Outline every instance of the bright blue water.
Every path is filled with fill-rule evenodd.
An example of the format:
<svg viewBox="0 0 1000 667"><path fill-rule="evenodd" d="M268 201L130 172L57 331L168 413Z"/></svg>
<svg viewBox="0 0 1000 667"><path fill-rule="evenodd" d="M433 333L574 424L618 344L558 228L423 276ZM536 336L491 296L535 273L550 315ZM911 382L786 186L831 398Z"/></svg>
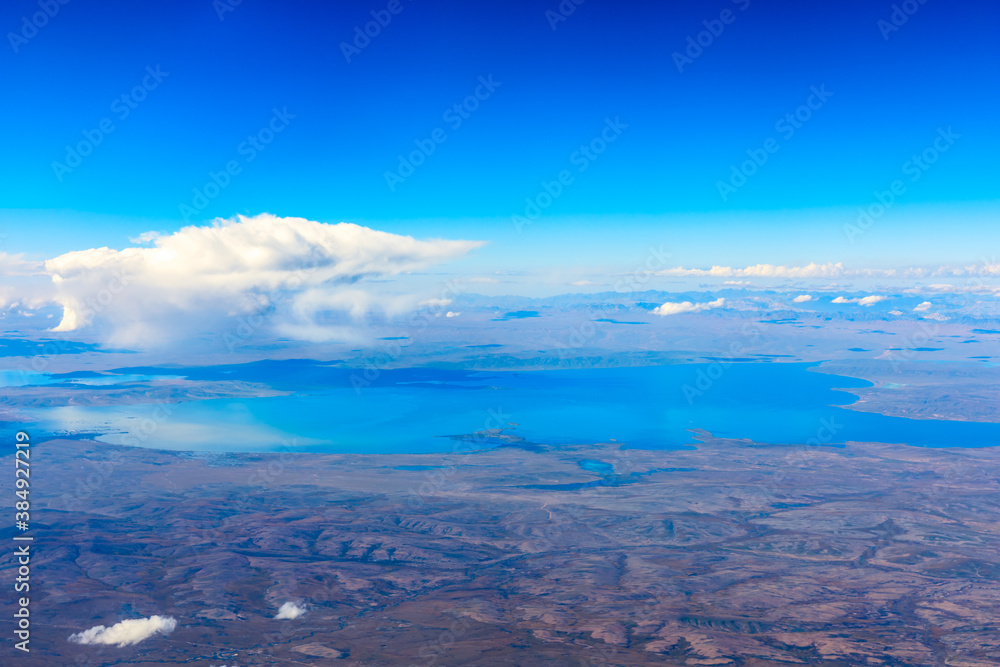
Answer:
<svg viewBox="0 0 1000 667"><path fill-rule="evenodd" d="M52 384L58 381L46 374L34 371L18 370L0 370L0 387L15 387L41 385Z"/></svg>
<svg viewBox="0 0 1000 667"><path fill-rule="evenodd" d="M588 471L603 474L614 473L614 466L611 464L603 461L591 459L585 459L578 462L581 468Z"/></svg>
<svg viewBox="0 0 1000 667"><path fill-rule="evenodd" d="M716 435L773 443L872 441L928 446L991 446L1000 444L1000 424L904 419L837 408L854 401L854 396L835 388L871 386L868 382L809 371L806 364L767 363L699 364L634 368L513 372L473 372L424 368L381 371L367 386L356 386L360 372L311 361L290 361L192 369L121 368L117 373L148 376L181 374L191 379L249 380L292 391L293 395L252 399L219 399L173 404L155 410L151 405L47 408L29 412L44 432L97 433L103 441L137 444L158 448L230 451L265 451L291 447L309 451L386 452L452 451L458 442L445 437L515 424L509 432L537 443L562 444L618 441L630 447L675 449L695 443L688 429L704 429Z"/></svg>
<svg viewBox="0 0 1000 667"><path fill-rule="evenodd" d="M51 374L28 370L0 370L0 387L38 386L45 385L62 384L92 386L109 386L123 384L132 384L146 382L153 380L164 380L181 379L182 375L148 374L107 374L91 372L83 372L59 374Z"/></svg>

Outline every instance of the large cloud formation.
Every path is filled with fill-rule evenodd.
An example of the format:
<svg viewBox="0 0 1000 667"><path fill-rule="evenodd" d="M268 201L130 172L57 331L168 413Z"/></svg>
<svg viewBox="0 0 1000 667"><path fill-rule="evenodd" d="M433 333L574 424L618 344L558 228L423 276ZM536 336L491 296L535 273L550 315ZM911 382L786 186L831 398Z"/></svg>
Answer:
<svg viewBox="0 0 1000 667"><path fill-rule="evenodd" d="M71 252L44 262L55 286L55 300L64 310L56 331L72 331L94 324L103 326L116 342L143 343L191 332L191 326L200 326L200 331L221 330L217 319L281 310L273 325L287 335L315 339L323 337L323 325L316 320L320 314L335 311L355 317L376 308L388 312L410 308L417 300L404 295L391 298L357 286L363 279L415 271L462 255L479 246L481 242L450 240L420 240L347 223L327 224L299 218L284 218L266 214L216 221L208 227L189 226L167 236L143 236L153 247L132 247L121 250L101 248Z"/></svg>
<svg viewBox="0 0 1000 667"><path fill-rule="evenodd" d="M148 638L157 633L169 634L176 628L176 620L171 617L164 617L155 615L148 618L133 619L122 621L109 627L101 625L93 627L85 631L71 635L69 641L81 644L96 644L115 645L122 647L135 644Z"/></svg>

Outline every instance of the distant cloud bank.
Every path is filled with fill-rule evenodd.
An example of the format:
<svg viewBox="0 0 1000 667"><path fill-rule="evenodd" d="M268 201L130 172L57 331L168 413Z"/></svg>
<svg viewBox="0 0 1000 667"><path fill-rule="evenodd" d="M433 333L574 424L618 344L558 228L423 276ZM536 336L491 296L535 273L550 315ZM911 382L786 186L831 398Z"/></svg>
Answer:
<svg viewBox="0 0 1000 667"><path fill-rule="evenodd" d="M761 279L823 279L860 278L915 279L938 276L965 277L979 276L983 277L1000 275L1000 264L988 263L962 266L944 265L935 268L921 267L906 267L895 269L865 268L846 268L842 262L813 263L802 266L792 266L768 264L759 264L741 267L715 265L710 268L695 268L677 267L655 272L660 276L683 277L728 278L750 277Z"/></svg>
<svg viewBox="0 0 1000 667"><path fill-rule="evenodd" d="M822 264L812 263L800 267L768 264L759 264L742 268L737 268L725 266L714 266L709 269L692 269L680 267L660 271L657 275L672 276L693 276L727 278L738 277L777 278L791 278L840 277L846 274L843 264L838 262Z"/></svg>

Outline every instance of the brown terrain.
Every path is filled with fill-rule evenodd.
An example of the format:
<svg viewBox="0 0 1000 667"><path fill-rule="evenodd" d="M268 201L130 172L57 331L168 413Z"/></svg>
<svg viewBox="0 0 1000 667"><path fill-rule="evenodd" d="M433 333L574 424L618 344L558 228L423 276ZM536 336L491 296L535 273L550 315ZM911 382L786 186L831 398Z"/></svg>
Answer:
<svg viewBox="0 0 1000 667"><path fill-rule="evenodd" d="M1000 664L1000 451L993 449L927 449L866 443L835 447L766 446L700 434L697 449L674 451L628 450L613 443L554 448L527 444L495 431L454 440L455 453L427 455L193 454L117 447L88 441L52 440L32 447L32 652L2 662L25 665L710 665L754 666L938 665L977 667ZM157 614L177 618L177 630L127 647L72 644L68 635L95 626ZM307 605L308 613L294 620L274 620L276 609L288 600ZM0 554L0 579L14 580L13 547ZM0 492L11 498L13 475L2 476ZM11 615L3 612L4 641L12 637ZM5 582L4 610L11 610L14 594ZM501 446L474 452L481 443Z"/></svg>
<svg viewBox="0 0 1000 667"><path fill-rule="evenodd" d="M1000 387L991 368L965 363L923 363L915 362L896 364L886 361L873 360L869 361L827 361L814 369L820 372L863 378L874 383L874 387L861 389L849 388L843 390L858 396L858 400L844 408L855 410L916 419L940 419L962 421L1000 422Z"/></svg>

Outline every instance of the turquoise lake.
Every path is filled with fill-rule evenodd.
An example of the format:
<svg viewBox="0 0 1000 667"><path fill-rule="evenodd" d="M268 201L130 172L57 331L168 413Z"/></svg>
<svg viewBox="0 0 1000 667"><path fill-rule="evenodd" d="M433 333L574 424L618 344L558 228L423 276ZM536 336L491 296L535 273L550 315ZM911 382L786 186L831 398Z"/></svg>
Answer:
<svg viewBox="0 0 1000 667"><path fill-rule="evenodd" d="M35 423L40 435L90 435L106 442L180 450L223 451L270 451L286 449L362 453L451 451L459 443L449 437L500 427L533 443L566 444L616 441L629 447L671 449L696 443L689 429L704 429L719 437L749 438L758 442L832 444L848 441L874 441L936 447L947 446L970 447L1000 445L1000 424L896 418L844 409L856 397L839 389L871 386L867 381L810 371L807 363L771 363L697 364L611 369L481 372L427 368L382 370L364 386L357 386L361 372L313 361L291 361L199 368L139 368L118 370L123 383L136 377L185 377L195 380L241 380L264 383L292 395L250 399L214 399L171 404L98 407L57 407L22 411ZM90 391L115 384L105 374L82 387ZM44 382L80 381L53 376Z"/></svg>

